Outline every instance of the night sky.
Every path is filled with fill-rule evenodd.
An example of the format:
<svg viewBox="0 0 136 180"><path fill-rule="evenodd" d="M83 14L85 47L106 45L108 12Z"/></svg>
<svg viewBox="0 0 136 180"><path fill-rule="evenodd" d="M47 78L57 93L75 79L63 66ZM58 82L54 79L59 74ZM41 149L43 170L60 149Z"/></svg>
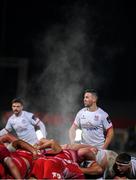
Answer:
<svg viewBox="0 0 136 180"><path fill-rule="evenodd" d="M79 90L77 94L73 93L73 95L79 97L82 90L87 87L91 87L96 88L101 98L107 101L134 102L136 101L135 89L135 66L134 64L136 55L135 46L135 28L136 8L132 2L119 1L115 0L107 1L77 0L69 1L71 0L54 1L50 0L38 1L18 1L2 0L0 3L1 16L0 17L1 26L0 31L1 35L0 53L1 57L9 57L24 58L28 59L28 69L27 78L28 86L26 97L32 96L29 100L35 104L37 100L36 96L40 96L39 100L43 99L43 95L47 104L52 103L48 110L53 106L58 103L59 99L56 94L60 94L61 99L65 97L64 90L68 95L72 95L68 92L75 92L72 90ZM6 106L16 93L16 80L17 72L12 69L9 69L5 72L1 65L1 82L3 83L1 99L6 98L7 104L5 102L4 106ZM55 83L58 81L64 82L62 81L68 82L68 84L64 83L62 89L58 90L59 83ZM69 100L71 97L64 102L70 104L75 102ZM61 68L56 68L56 71L51 69L51 65ZM12 75L12 81L5 84L9 79ZM31 99L35 96L35 101ZM63 102L58 105L63 106ZM40 109L38 105L34 107ZM50 100L46 97L50 96ZM41 101L41 106L44 104ZM44 87L42 83L46 84ZM64 78L61 77L65 74ZM59 76L56 75L58 72Z"/></svg>

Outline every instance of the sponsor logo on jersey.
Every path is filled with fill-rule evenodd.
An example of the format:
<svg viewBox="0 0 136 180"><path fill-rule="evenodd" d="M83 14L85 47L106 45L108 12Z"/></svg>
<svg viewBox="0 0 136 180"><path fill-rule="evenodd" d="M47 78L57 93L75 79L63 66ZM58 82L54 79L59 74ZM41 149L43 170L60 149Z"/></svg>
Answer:
<svg viewBox="0 0 136 180"><path fill-rule="evenodd" d="M86 118L83 114L81 118L82 119L86 119Z"/></svg>
<svg viewBox="0 0 136 180"><path fill-rule="evenodd" d="M82 128L84 128L88 130L97 130L98 128L98 127L93 125L91 122L87 122L86 124L82 124Z"/></svg>
<svg viewBox="0 0 136 180"><path fill-rule="evenodd" d="M94 121L98 121L99 120L99 116L97 115L94 116Z"/></svg>

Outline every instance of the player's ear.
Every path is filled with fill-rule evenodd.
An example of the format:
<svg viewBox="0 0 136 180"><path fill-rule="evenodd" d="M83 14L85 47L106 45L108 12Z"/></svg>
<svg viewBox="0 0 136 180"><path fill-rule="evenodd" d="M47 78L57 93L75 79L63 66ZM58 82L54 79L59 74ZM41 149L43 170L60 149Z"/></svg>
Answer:
<svg viewBox="0 0 136 180"><path fill-rule="evenodd" d="M95 102L97 101L97 97L93 95L92 98L94 103Z"/></svg>

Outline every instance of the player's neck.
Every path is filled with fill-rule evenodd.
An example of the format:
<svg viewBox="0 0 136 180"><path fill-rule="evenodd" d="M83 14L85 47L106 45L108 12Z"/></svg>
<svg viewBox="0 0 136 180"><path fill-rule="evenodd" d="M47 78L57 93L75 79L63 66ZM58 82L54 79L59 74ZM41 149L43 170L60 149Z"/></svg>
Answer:
<svg viewBox="0 0 136 180"><path fill-rule="evenodd" d="M22 111L16 114L14 115L17 117L21 116L22 112Z"/></svg>
<svg viewBox="0 0 136 180"><path fill-rule="evenodd" d="M88 110L92 112L96 111L98 108L96 104L91 105L93 106L88 107Z"/></svg>

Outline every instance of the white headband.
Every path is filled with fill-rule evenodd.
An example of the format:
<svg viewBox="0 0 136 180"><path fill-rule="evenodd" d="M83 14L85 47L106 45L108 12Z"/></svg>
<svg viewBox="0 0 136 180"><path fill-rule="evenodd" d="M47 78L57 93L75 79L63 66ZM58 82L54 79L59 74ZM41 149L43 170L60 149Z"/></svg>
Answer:
<svg viewBox="0 0 136 180"><path fill-rule="evenodd" d="M126 165L126 166L131 164L131 161L127 163L123 163L119 162L116 161L116 164L119 165L124 165L122 166Z"/></svg>

